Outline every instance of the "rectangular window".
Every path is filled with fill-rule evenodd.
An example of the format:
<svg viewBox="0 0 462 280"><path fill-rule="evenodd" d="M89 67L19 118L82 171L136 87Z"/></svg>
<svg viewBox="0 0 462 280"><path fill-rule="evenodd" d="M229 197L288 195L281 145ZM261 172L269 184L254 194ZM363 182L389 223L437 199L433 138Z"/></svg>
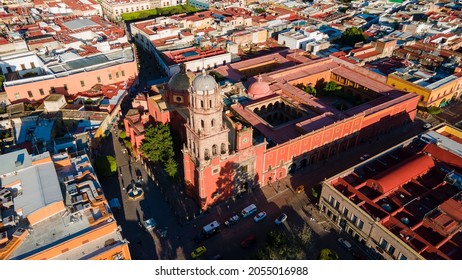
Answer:
<svg viewBox="0 0 462 280"><path fill-rule="evenodd" d="M339 201L336 201L335 206L336 209L339 210L340 205Z"/></svg>
<svg viewBox="0 0 462 280"><path fill-rule="evenodd" d="M20 65L22 70L26 70L26 68L24 64L22 64Z"/></svg>
<svg viewBox="0 0 462 280"><path fill-rule="evenodd" d="M101 77L99 76L97 76L97 82L100 83L101 83Z"/></svg>
<svg viewBox="0 0 462 280"><path fill-rule="evenodd" d="M268 167L268 171L271 171L272 170L272 166L270 164Z"/></svg>
<svg viewBox="0 0 462 280"><path fill-rule="evenodd" d="M55 93L55 87L50 87L50 93Z"/></svg>
<svg viewBox="0 0 462 280"><path fill-rule="evenodd" d="M392 257L395 251L395 246L394 248L391 244L388 249L388 252Z"/></svg>
<svg viewBox="0 0 462 280"><path fill-rule="evenodd" d="M121 72L122 77L123 76L125 76L125 71L123 69Z"/></svg>
<svg viewBox="0 0 462 280"><path fill-rule="evenodd" d="M30 63L31 67L31 68L35 68L35 66L34 62L32 62Z"/></svg>
<svg viewBox="0 0 462 280"><path fill-rule="evenodd" d="M388 242L384 239L382 238L381 242L380 243L380 247L385 250L388 244Z"/></svg>
<svg viewBox="0 0 462 280"><path fill-rule="evenodd" d="M66 91L68 90L68 88L67 84L64 84L63 86Z"/></svg>
<svg viewBox="0 0 462 280"><path fill-rule="evenodd" d="M405 255L401 254L400 255L399 260L407 260L408 259Z"/></svg>
<svg viewBox="0 0 462 280"><path fill-rule="evenodd" d="M44 95L44 91L41 87L39 90L40 95L44 96L42 95Z"/></svg>
<svg viewBox="0 0 462 280"><path fill-rule="evenodd" d="M345 207L343 211L343 215L347 217L348 215L349 210Z"/></svg>
<svg viewBox="0 0 462 280"><path fill-rule="evenodd" d="M119 78L119 72L116 72L116 78Z"/></svg>
<svg viewBox="0 0 462 280"><path fill-rule="evenodd" d="M352 214L351 219L351 220L353 224L356 224L357 218L354 214Z"/></svg>
<svg viewBox="0 0 462 280"><path fill-rule="evenodd" d="M18 100L20 99L20 94L18 93L13 94L15 95L15 99Z"/></svg>
<svg viewBox="0 0 462 280"><path fill-rule="evenodd" d="M329 199L329 204L333 206L335 201L335 200L330 194Z"/></svg>
<svg viewBox="0 0 462 280"><path fill-rule="evenodd" d="M31 91L27 91L29 98L32 98L33 96L32 92Z"/></svg>
<svg viewBox="0 0 462 280"><path fill-rule="evenodd" d="M112 74L108 74L109 81L110 80L112 80Z"/></svg>
<svg viewBox="0 0 462 280"><path fill-rule="evenodd" d="M85 86L85 82L82 80L80 81L81 87L84 87Z"/></svg>
<svg viewBox="0 0 462 280"><path fill-rule="evenodd" d="M358 224L358 228L362 230L364 225L364 222L360 220L359 220Z"/></svg>

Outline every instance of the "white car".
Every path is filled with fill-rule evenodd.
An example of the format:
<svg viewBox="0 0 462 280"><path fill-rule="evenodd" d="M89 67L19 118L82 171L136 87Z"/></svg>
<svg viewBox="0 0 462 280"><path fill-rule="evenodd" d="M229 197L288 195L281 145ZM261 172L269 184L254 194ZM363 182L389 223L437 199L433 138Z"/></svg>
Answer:
<svg viewBox="0 0 462 280"><path fill-rule="evenodd" d="M254 221L257 222L261 221L263 219L267 216L266 212L263 211L259 213L254 217Z"/></svg>
<svg viewBox="0 0 462 280"><path fill-rule="evenodd" d="M432 124L428 123L426 123L421 127L424 129L428 129L432 127Z"/></svg>

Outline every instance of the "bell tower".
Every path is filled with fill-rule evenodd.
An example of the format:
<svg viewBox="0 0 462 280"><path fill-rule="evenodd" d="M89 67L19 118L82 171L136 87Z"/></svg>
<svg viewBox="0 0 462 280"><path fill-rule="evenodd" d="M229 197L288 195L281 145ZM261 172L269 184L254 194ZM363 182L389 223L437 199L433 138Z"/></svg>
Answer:
<svg viewBox="0 0 462 280"><path fill-rule="evenodd" d="M194 80L192 84L189 103L189 119L186 125L187 137L187 148L190 154L202 165L212 158L221 155L228 154L228 135L229 129L223 125L223 107L220 87L212 76L206 74L204 69L202 74L198 75Z"/></svg>
<svg viewBox="0 0 462 280"><path fill-rule="evenodd" d="M186 143L183 151L185 180L187 191L190 195L198 199L203 209L213 201L218 189L217 182L221 163L229 154L228 145L228 139L229 129L223 124L223 107L221 89L213 77L209 75L203 70L201 74L197 75L193 81L190 88L189 101L189 118L186 124Z"/></svg>

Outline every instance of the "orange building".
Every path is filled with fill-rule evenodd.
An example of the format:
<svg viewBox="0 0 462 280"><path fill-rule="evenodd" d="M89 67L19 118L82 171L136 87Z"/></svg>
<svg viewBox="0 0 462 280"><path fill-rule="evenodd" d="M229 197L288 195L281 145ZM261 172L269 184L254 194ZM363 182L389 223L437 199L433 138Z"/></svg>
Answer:
<svg viewBox="0 0 462 280"><path fill-rule="evenodd" d="M0 156L1 161L5 163L0 169L2 189L0 188L1 209L0 238L0 259L62 260L93 259L131 259L127 241L121 237L121 233L88 158L86 155L71 157L66 153L58 154L51 157L48 152L33 157L24 149Z"/></svg>

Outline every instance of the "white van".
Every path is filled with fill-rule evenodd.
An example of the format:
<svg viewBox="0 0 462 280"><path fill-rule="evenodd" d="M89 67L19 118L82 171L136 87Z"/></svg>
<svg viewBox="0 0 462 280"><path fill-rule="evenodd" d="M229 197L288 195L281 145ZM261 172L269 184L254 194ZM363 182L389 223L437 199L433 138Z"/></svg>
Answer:
<svg viewBox="0 0 462 280"><path fill-rule="evenodd" d="M203 235L207 236L211 236L220 231L220 223L216 221L214 221L204 226L202 231Z"/></svg>
<svg viewBox="0 0 462 280"><path fill-rule="evenodd" d="M241 211L241 214L243 218L248 217L250 215L251 215L257 211L257 208L255 204L252 204L248 206Z"/></svg>

